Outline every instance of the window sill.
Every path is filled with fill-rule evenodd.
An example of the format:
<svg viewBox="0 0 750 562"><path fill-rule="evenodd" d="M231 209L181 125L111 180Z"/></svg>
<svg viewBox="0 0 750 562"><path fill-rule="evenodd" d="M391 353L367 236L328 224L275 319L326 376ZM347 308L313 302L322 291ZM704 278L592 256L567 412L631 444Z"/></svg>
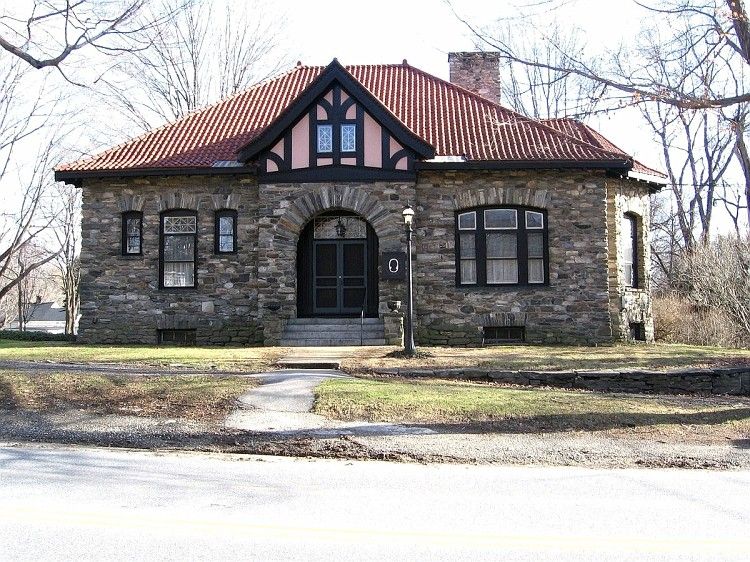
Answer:
<svg viewBox="0 0 750 562"><path fill-rule="evenodd" d="M122 254L118 255L118 258L124 260L132 261L133 260L141 260L145 259L145 255L143 253L139 254Z"/></svg>

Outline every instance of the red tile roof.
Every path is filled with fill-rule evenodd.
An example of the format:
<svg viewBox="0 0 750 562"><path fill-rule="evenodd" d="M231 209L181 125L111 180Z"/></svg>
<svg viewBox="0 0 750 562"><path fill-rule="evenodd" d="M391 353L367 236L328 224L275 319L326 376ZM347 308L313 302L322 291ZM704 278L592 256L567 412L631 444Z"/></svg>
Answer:
<svg viewBox="0 0 750 562"><path fill-rule="evenodd" d="M558 118L554 119L546 119L541 122L552 127L557 130L578 139L611 152L616 152L628 157L628 155L618 147L612 143L597 131L589 126L575 119L569 118ZM633 158L633 166L632 171L642 174L663 178L667 177L664 173L649 167Z"/></svg>
<svg viewBox="0 0 750 562"><path fill-rule="evenodd" d="M630 160L629 156L592 130L588 135L577 125L538 121L525 117L466 90L408 65L362 65L346 66L347 71L408 128L435 148L437 156L459 156L471 161L508 161L621 162ZM324 67L298 65L290 71L99 154L57 167L58 172L135 171L140 169L211 168L216 162L236 160L238 150L260 134L323 71Z"/></svg>

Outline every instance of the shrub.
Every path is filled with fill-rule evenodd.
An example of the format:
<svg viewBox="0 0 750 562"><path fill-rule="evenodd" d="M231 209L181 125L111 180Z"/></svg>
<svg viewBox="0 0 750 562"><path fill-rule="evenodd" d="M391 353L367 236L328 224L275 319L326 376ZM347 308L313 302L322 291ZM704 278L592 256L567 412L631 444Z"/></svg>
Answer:
<svg viewBox="0 0 750 562"><path fill-rule="evenodd" d="M0 340L29 341L75 341L75 336L60 333L58 334L39 331L0 330Z"/></svg>
<svg viewBox="0 0 750 562"><path fill-rule="evenodd" d="M726 347L744 347L750 343L744 331L737 326L729 315L719 308L695 305L687 298L674 293L653 297L653 311L655 335L655 340L670 343L679 343L695 345L706 345Z"/></svg>

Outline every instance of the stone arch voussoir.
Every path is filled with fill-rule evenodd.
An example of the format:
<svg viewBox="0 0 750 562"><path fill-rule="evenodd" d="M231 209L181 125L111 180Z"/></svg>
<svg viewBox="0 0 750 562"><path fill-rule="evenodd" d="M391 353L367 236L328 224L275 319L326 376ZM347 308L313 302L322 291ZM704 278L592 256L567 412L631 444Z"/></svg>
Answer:
<svg viewBox="0 0 750 562"><path fill-rule="evenodd" d="M514 187L494 187L482 189L466 190L456 195L453 199L454 209L459 210L481 206L500 205L521 205L547 209L550 205L551 199L549 191L541 189Z"/></svg>
<svg viewBox="0 0 750 562"><path fill-rule="evenodd" d="M278 232L284 235L289 239L296 239L304 226L313 218L320 213L335 209L341 209L357 213L369 222L379 237L385 233L387 220L389 212L379 201L358 187L338 186L326 185L304 194L291 201L286 211L279 219L277 226Z"/></svg>

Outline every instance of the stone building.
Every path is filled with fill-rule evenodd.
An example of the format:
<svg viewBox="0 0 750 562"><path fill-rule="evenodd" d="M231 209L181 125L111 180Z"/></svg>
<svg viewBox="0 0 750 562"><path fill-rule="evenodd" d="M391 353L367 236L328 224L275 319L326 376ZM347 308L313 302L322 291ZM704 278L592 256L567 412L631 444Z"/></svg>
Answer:
<svg viewBox="0 0 750 562"><path fill-rule="evenodd" d="M415 209L414 282L417 344L471 345L503 341L600 343L631 339L653 339L648 270L649 195L664 185L663 175L637 162L586 125L572 119L532 120L503 107L496 53L454 53L449 56L451 82L444 81L406 64L311 67L299 64L286 73L98 155L58 167L55 177L83 189L81 309L80 339L87 342L130 343L178 342L208 344L399 343L402 339L402 313L397 304L405 299L403 210L408 203Z"/></svg>

